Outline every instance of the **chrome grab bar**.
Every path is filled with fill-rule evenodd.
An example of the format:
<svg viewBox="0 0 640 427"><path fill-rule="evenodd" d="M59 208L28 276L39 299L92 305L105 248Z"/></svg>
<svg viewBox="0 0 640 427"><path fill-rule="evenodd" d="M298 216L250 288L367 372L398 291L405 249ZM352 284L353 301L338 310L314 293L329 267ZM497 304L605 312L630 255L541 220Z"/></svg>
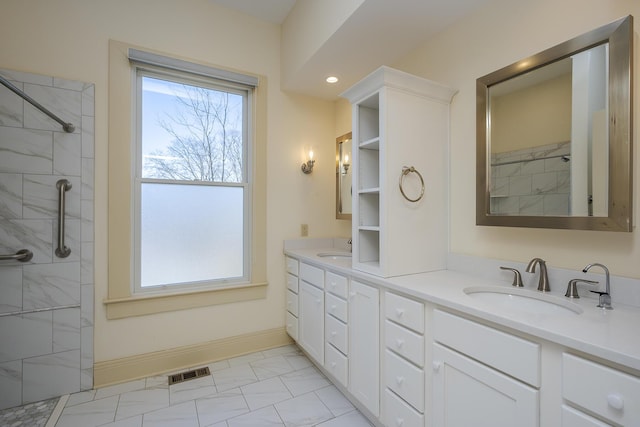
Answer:
<svg viewBox="0 0 640 427"><path fill-rule="evenodd" d="M34 106L49 117L57 122L62 126L64 131L68 133L73 133L75 129L74 125L70 123L64 121L56 115L36 101L24 92L11 83L6 79L0 75L0 83Z"/></svg>
<svg viewBox="0 0 640 427"><path fill-rule="evenodd" d="M69 256L71 252L71 249L65 246L64 238L65 234L65 193L72 188L71 182L66 179L57 180L56 187L59 191L58 216L58 246L55 251L56 256L60 258L65 258Z"/></svg>
<svg viewBox="0 0 640 427"><path fill-rule="evenodd" d="M21 249L14 254L2 255L0 255L0 260L15 260L21 262L26 262L30 261L33 257L33 253L30 250L26 249Z"/></svg>

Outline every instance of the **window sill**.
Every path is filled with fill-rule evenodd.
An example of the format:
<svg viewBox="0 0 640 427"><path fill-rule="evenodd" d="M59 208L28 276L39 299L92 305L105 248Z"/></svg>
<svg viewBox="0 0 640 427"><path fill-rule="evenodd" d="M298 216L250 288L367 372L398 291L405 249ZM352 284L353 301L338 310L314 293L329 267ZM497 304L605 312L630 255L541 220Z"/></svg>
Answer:
<svg viewBox="0 0 640 427"><path fill-rule="evenodd" d="M236 286L169 294L138 295L124 298L108 299L103 301L106 307L106 313L109 320L167 312L223 304L253 300L266 298L267 283L250 283Z"/></svg>

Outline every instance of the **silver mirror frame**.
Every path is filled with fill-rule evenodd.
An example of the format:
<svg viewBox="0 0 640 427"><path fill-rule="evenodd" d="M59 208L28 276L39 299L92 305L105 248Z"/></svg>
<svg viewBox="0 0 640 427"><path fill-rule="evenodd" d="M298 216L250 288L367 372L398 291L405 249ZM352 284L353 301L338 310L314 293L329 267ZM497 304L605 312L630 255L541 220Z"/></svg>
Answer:
<svg viewBox="0 0 640 427"><path fill-rule="evenodd" d="M476 121L476 225L609 231L632 231L633 170L632 165L633 69L633 17L629 15L610 24L601 27L482 77L476 80L477 103ZM488 92L491 86L583 51L608 42L609 44L609 199L608 217L534 216L515 216L490 214L490 181L488 164L490 157L488 142L489 129Z"/></svg>
<svg viewBox="0 0 640 427"><path fill-rule="evenodd" d="M343 213L342 208L342 192L343 190L341 186L341 169L342 165L341 162L342 154L341 147L342 143L348 141L352 139L352 131L337 138L336 139L336 219L345 219L352 220L352 213Z"/></svg>

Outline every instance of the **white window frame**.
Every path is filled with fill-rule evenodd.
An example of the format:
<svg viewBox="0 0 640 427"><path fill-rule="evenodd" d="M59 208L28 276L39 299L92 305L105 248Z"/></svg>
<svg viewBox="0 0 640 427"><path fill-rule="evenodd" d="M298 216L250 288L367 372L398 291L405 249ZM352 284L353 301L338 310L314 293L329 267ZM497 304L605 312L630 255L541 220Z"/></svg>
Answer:
<svg viewBox="0 0 640 427"><path fill-rule="evenodd" d="M252 142L253 134L251 114L253 110L254 92L257 81L253 77L191 63L131 49L128 54L132 64L133 115L132 168L132 211L133 224L131 261L133 267L131 272L132 294L170 294L193 290L210 289L249 284L251 280L252 230L253 216L252 198L253 187ZM179 185L202 185L216 187L242 187L244 212L243 223L243 274L239 277L141 287L141 188L144 183ZM199 182L146 178L142 178L142 156L141 123L142 79L145 76L243 95L243 179L241 183L223 182Z"/></svg>

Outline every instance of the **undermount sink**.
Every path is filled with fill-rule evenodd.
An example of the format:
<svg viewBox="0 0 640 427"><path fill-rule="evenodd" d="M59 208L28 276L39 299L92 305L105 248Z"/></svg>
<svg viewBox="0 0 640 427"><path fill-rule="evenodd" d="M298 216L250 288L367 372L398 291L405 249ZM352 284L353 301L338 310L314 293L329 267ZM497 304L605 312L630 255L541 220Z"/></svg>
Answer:
<svg viewBox="0 0 640 427"><path fill-rule="evenodd" d="M562 298L534 291L516 288L498 287L468 287L463 290L465 294L478 301L498 307L525 312L537 314L581 314L583 311L582 307L572 302L563 300Z"/></svg>
<svg viewBox="0 0 640 427"><path fill-rule="evenodd" d="M350 258L353 256L350 252L321 252L317 254L317 256L325 258L337 259Z"/></svg>

